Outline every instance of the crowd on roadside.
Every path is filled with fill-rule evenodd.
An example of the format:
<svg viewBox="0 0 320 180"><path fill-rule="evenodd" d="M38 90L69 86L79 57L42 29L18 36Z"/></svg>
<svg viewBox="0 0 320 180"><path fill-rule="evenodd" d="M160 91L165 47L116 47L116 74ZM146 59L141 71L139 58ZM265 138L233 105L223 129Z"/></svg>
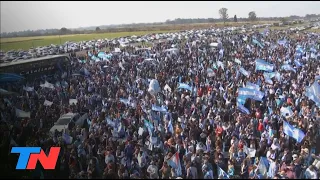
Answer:
<svg viewBox="0 0 320 180"><path fill-rule="evenodd" d="M84 56L78 57L72 54L69 76L62 76L58 73L51 77L44 77L35 81L3 85L2 87L17 94L2 97L0 102L1 114L0 149L1 169L6 170L2 175L30 178L59 178L82 179L100 178L107 179L141 179L145 178L162 179L235 179L242 178L259 179L263 178L276 179L318 179L320 167L320 65L319 34L305 33L289 33L285 31L271 31L244 33L230 33L201 30L189 34L187 38L175 39L153 44L149 47L138 47L128 46L120 49L114 45L108 47L107 52L91 51ZM50 171L44 170L38 165L35 171L15 171L18 155L10 153L12 146L33 146L42 147L47 153L51 147L60 146L61 150L55 170ZM76 126L60 132L50 133L49 130L60 116L69 112L78 113L86 112L89 116L87 122L89 126L84 128ZM16 118L16 108L30 113L30 118ZM39 85L46 82L54 84L55 88L44 88ZM68 99L76 99L76 103L70 104ZM51 106L45 106L44 101L52 102ZM72 137L72 142L67 142L65 137ZM24 87L34 87L29 92Z"/></svg>

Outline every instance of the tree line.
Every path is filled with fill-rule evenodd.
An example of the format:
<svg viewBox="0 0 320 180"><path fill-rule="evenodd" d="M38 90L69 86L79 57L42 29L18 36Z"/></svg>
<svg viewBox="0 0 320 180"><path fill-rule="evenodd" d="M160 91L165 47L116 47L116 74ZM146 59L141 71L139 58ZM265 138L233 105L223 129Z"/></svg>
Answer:
<svg viewBox="0 0 320 180"><path fill-rule="evenodd" d="M295 15L287 17L257 17L256 11L250 11L247 18L238 18L236 14L230 18L228 12L228 8L220 8L219 11L220 19L212 18L189 18L185 19L179 18L172 20L167 20L161 23L142 23L136 24L114 25L109 25L97 27L80 28L76 29L70 29L63 27L60 29L31 30L15 32L8 32L10 33L5 32L0 34L1 38L21 37L40 36L56 35L77 34L101 33L104 32L127 32L149 30L147 31L156 30L170 30L170 27L165 26L172 25L179 25L190 24L205 23L236 22L255 21L259 20L260 21L281 21L287 20L287 21L299 19L304 19L319 18L320 14L307 14L303 17L297 16Z"/></svg>

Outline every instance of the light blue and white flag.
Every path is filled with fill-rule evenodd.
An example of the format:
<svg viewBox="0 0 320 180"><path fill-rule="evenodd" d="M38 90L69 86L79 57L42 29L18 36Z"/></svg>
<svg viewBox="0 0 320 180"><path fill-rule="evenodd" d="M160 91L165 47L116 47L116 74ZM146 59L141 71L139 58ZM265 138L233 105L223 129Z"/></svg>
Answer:
<svg viewBox="0 0 320 180"><path fill-rule="evenodd" d="M264 78L265 82L272 85L273 83L272 79L271 81L270 74L272 77L272 74L270 73L264 73L263 76L264 74ZM274 75L275 75L275 74L274 73Z"/></svg>
<svg viewBox="0 0 320 180"><path fill-rule="evenodd" d="M182 174L182 169L180 161L179 154L177 151L168 161L168 165L170 165L176 172L176 174L177 176L181 176Z"/></svg>
<svg viewBox="0 0 320 180"><path fill-rule="evenodd" d="M268 78L270 77L265 77L265 82L269 84L273 85L273 83L272 79Z"/></svg>
<svg viewBox="0 0 320 180"><path fill-rule="evenodd" d="M310 100L314 101L317 106L320 107L320 86L317 81L320 80L320 76L318 77L316 77L315 80L316 80L310 87L306 88L306 90L305 94Z"/></svg>
<svg viewBox="0 0 320 180"><path fill-rule="evenodd" d="M250 72L245 70L244 68L240 67L239 71L245 76L248 77L250 76Z"/></svg>
<svg viewBox="0 0 320 180"><path fill-rule="evenodd" d="M218 166L218 178L221 179L230 179L229 175L221 168Z"/></svg>
<svg viewBox="0 0 320 180"><path fill-rule="evenodd" d="M185 89L191 91L192 91L192 87L189 85L185 83L179 83L178 89Z"/></svg>
<svg viewBox="0 0 320 180"><path fill-rule="evenodd" d="M250 114L250 112L244 105L246 101L247 97L248 96L243 96L241 95L237 97L237 107L241 112L246 114Z"/></svg>
<svg viewBox="0 0 320 180"><path fill-rule="evenodd" d="M270 115L272 115L273 111L271 107L268 107L269 116Z"/></svg>
<svg viewBox="0 0 320 180"><path fill-rule="evenodd" d="M257 45L261 48L265 47L263 45L263 44L258 41L259 40L254 39L253 38L252 43Z"/></svg>
<svg viewBox="0 0 320 180"><path fill-rule="evenodd" d="M264 60L260 59L257 59L255 62L255 67L256 65L255 69L256 71L259 70L263 71L272 72L274 68L274 65L269 63Z"/></svg>
<svg viewBox="0 0 320 180"><path fill-rule="evenodd" d="M152 105L152 110L154 111L163 112L167 112L167 107L163 106Z"/></svg>
<svg viewBox="0 0 320 180"><path fill-rule="evenodd" d="M282 64L281 68L287 71L292 71L296 73L296 71L291 65L287 64L283 65Z"/></svg>
<svg viewBox="0 0 320 180"><path fill-rule="evenodd" d="M144 125L148 130L150 135L151 133L152 135L152 132L154 128L153 124L147 120L144 120Z"/></svg>
<svg viewBox="0 0 320 180"><path fill-rule="evenodd" d="M287 122L285 121L283 121L283 127L284 133L290 137L294 138L299 144L304 138L305 136L305 133L301 130L299 128L295 128Z"/></svg>
<svg viewBox="0 0 320 180"><path fill-rule="evenodd" d="M249 82L246 82L246 86L244 87L251 89L259 91L260 89L259 85Z"/></svg>
<svg viewBox="0 0 320 180"><path fill-rule="evenodd" d="M276 73L277 72L265 72L263 73L264 77L269 77L270 79L274 77L275 77Z"/></svg>
<svg viewBox="0 0 320 180"><path fill-rule="evenodd" d="M171 119L168 124L168 130L172 135L174 132L174 130Z"/></svg>
<svg viewBox="0 0 320 180"><path fill-rule="evenodd" d="M258 169L261 175L265 178L266 178L269 167L269 162L267 158L265 157L260 157L259 163L258 165Z"/></svg>
<svg viewBox="0 0 320 180"><path fill-rule="evenodd" d="M282 107L280 110L281 115L285 117L291 117L293 114L293 112L290 107Z"/></svg>
<svg viewBox="0 0 320 180"><path fill-rule="evenodd" d="M246 114L250 114L250 112L243 104L237 103L237 107L241 112Z"/></svg>
<svg viewBox="0 0 320 180"><path fill-rule="evenodd" d="M278 72L276 72L275 75L276 80L279 82L281 81L281 74Z"/></svg>
<svg viewBox="0 0 320 180"><path fill-rule="evenodd" d="M244 105L246 101L247 97L245 96L238 96L237 99L237 103Z"/></svg>
<svg viewBox="0 0 320 180"><path fill-rule="evenodd" d="M263 96L264 98L264 93L260 91L255 90L247 88L239 88L238 95L241 96L241 95L258 101L262 101Z"/></svg>

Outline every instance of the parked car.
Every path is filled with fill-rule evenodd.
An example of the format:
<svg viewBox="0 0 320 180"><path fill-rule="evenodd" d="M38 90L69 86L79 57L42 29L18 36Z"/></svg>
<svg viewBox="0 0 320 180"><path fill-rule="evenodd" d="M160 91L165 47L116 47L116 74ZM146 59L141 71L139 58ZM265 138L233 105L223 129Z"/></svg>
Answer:
<svg viewBox="0 0 320 180"><path fill-rule="evenodd" d="M75 126L80 126L81 128L85 128L88 124L87 122L88 114L86 113L81 114L77 113L69 113L62 115L54 124L54 126L50 129L50 133L54 134L56 132L54 131L62 132L64 129L64 131L68 131L68 129L70 129Z"/></svg>

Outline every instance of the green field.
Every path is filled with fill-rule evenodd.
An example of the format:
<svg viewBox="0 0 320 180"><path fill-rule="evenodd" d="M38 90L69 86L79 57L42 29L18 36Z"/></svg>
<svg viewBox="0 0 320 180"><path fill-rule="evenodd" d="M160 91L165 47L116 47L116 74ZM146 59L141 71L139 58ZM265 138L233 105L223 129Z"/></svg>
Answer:
<svg viewBox="0 0 320 180"><path fill-rule="evenodd" d="M55 36L48 36L28 37L6 38L1 38L0 41L0 49L4 51L15 50L20 49L27 50L32 47L46 46L52 44L62 44L66 42L67 41L71 41L75 42L92 40L97 39L102 39L106 38L110 39L112 38L128 36L137 35L137 36L142 35L153 33L158 33L169 32L171 31L139 31L135 32L128 32L106 33L84 34L67 35Z"/></svg>
<svg viewBox="0 0 320 180"><path fill-rule="evenodd" d="M27 50L33 47L46 46L52 44L56 45L65 43L67 41L71 41L75 42L92 40L97 39L102 39L106 38L110 39L112 38L128 36L137 35L137 36L142 35L153 33L175 32L181 30L200 29L212 27L216 27L217 28L227 26L237 26L257 24L273 23L273 21L259 21L255 22L239 22L235 23L233 22L221 23L222 22L216 23L205 23L185 24L163 25L136 27L137 30L129 32L112 32L104 33L82 34L65 35L57 36L46 36L28 37L6 38L0 38L0 50L7 51L12 50L16 50L20 49Z"/></svg>
<svg viewBox="0 0 320 180"><path fill-rule="evenodd" d="M308 32L320 33L320 29L308 29L310 30L305 30Z"/></svg>

